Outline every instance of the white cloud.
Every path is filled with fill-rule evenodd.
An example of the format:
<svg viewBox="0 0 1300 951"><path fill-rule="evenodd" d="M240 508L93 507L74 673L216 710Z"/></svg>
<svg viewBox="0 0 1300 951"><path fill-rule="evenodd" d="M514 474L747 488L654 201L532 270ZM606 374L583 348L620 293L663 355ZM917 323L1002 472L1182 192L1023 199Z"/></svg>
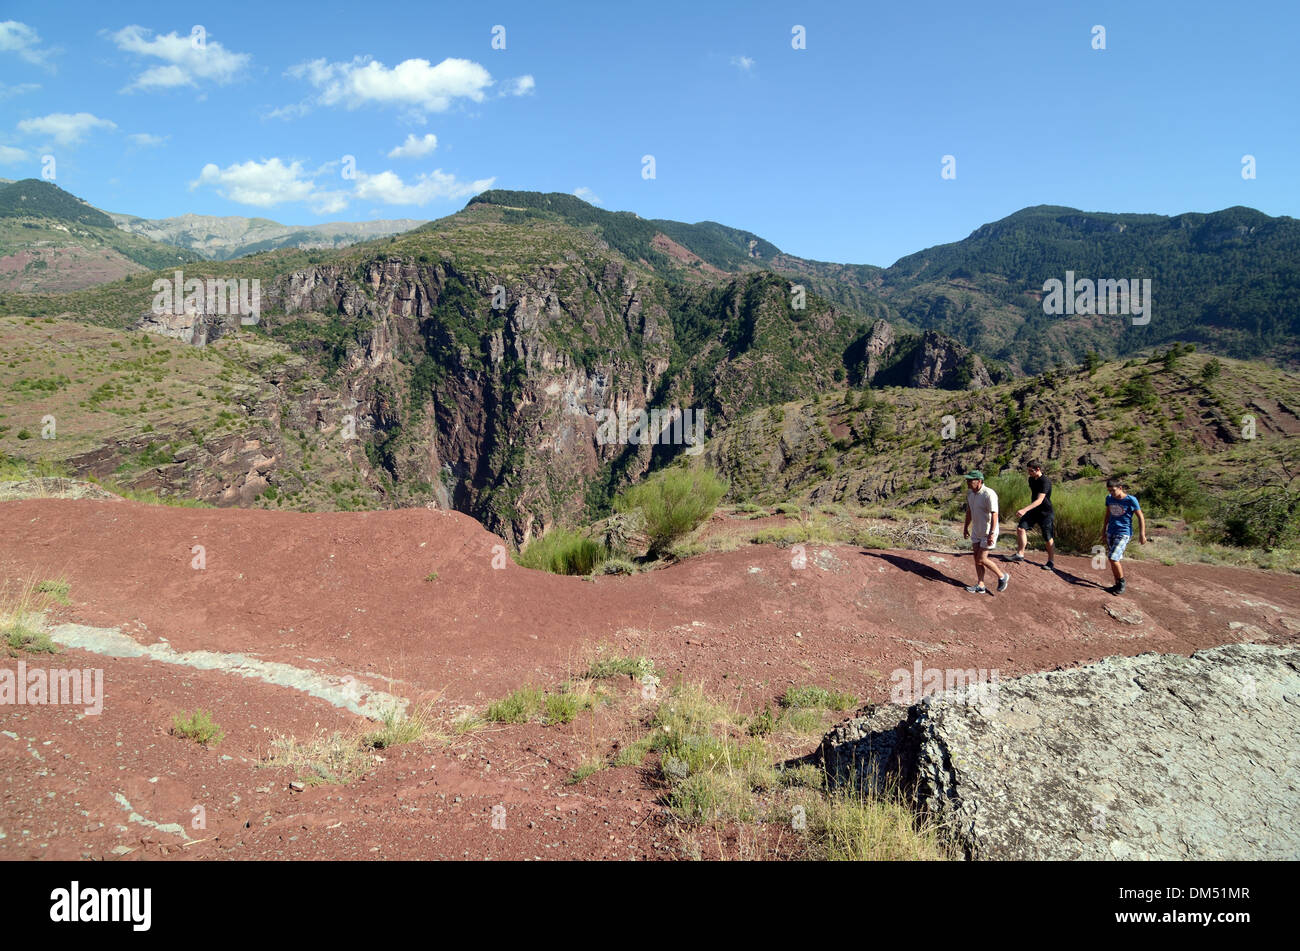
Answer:
<svg viewBox="0 0 1300 951"><path fill-rule="evenodd" d="M331 191L317 191L309 203L313 211L318 214L333 214L343 211L349 204L351 197L347 192L339 190Z"/></svg>
<svg viewBox="0 0 1300 951"><path fill-rule="evenodd" d="M234 81L247 69L251 61L250 55L227 50L218 42L203 36L201 45L190 35L179 35L175 32L151 37L152 31L132 24L111 35L118 48L142 56L161 59L166 65L152 66L137 76L127 89L155 89L197 85L201 80L224 84Z"/></svg>
<svg viewBox="0 0 1300 951"><path fill-rule="evenodd" d="M40 84L32 83L25 83L9 85L0 82L0 100L27 93L36 91L41 88Z"/></svg>
<svg viewBox="0 0 1300 951"><path fill-rule="evenodd" d="M22 59L35 65L48 66L47 59L55 51L40 46L40 37L32 27L17 21L10 20L0 22L0 52L13 52Z"/></svg>
<svg viewBox="0 0 1300 951"><path fill-rule="evenodd" d="M598 205L602 203L601 199L596 195L592 189L582 186L573 190L573 195L582 199L592 204Z"/></svg>
<svg viewBox="0 0 1300 951"><path fill-rule="evenodd" d="M522 96L531 94L535 89L535 81L533 76L529 75L525 75L506 81L503 95L507 95Z"/></svg>
<svg viewBox="0 0 1300 951"><path fill-rule="evenodd" d="M8 165L17 163L26 160L28 156L26 151L19 148L6 145L0 145L0 165Z"/></svg>
<svg viewBox="0 0 1300 951"><path fill-rule="evenodd" d="M492 178L468 182L458 181L455 176L437 170L419 175L413 183L408 185L395 173L387 171L372 175L357 171L356 194L358 198L378 201L390 205L423 205L438 199L455 199L468 197L490 188L496 179Z"/></svg>
<svg viewBox="0 0 1300 951"><path fill-rule="evenodd" d="M148 147L161 145L168 137L145 133L137 133L128 135L128 139L137 145L144 147Z"/></svg>
<svg viewBox="0 0 1300 951"><path fill-rule="evenodd" d="M332 63L319 59L294 66L288 71L291 76L305 79L319 90L319 102L325 105L343 105L352 110L366 104L401 106L429 112L444 112L459 98L481 103L493 81L489 73L482 65L466 59L448 58L435 65L424 59L407 59L390 69L369 57L358 56L350 62Z"/></svg>
<svg viewBox="0 0 1300 951"><path fill-rule="evenodd" d="M312 108L310 102L303 102L274 108L264 114L263 118L283 119L285 120L298 118L310 112Z"/></svg>
<svg viewBox="0 0 1300 951"><path fill-rule="evenodd" d="M25 134L50 136L57 144L67 146L78 142L95 129L116 130L116 124L109 120L99 118L90 113L83 112L75 114L54 113L38 118L22 120L17 125L18 130Z"/></svg>
<svg viewBox="0 0 1300 951"><path fill-rule="evenodd" d="M748 71L752 69L755 64L755 60L746 56L736 56L731 59L731 65L735 66L744 71Z"/></svg>
<svg viewBox="0 0 1300 951"><path fill-rule="evenodd" d="M238 203L260 207L268 207L289 202L305 202L318 214L334 214L346 208L354 198L392 205L424 205L436 200L465 198L492 187L494 178L465 182L439 170L419 175L409 184L391 170L371 175L356 169L352 188L322 188L318 180L339 183L338 162L329 162L313 170L305 170L301 162L286 162L277 157L234 164L222 168L212 162L204 165L198 178L190 183L191 189L206 185L215 188L220 195Z"/></svg>
<svg viewBox="0 0 1300 951"><path fill-rule="evenodd" d="M286 202L305 201L318 197L316 183L304 176L301 163L295 161L286 166L277 156L261 162L253 161L230 165L223 170L213 163L205 164L198 178L189 185L192 189L200 185L211 185L224 197L239 203L260 207L269 207Z"/></svg>
<svg viewBox="0 0 1300 951"><path fill-rule="evenodd" d="M388 154L388 158L418 158L432 153L437 148L437 137L431 132L418 139L413 133L408 135L403 144L391 150Z"/></svg>

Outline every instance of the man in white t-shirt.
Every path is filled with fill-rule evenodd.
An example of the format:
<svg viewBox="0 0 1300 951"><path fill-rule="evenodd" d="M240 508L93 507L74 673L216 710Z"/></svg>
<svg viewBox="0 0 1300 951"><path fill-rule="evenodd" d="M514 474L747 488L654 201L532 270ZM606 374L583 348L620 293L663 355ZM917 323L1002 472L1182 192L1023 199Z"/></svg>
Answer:
<svg viewBox="0 0 1300 951"><path fill-rule="evenodd" d="M984 483L984 478L981 470L975 470L964 475L968 489L963 538L971 538L978 584L966 588L967 592L980 594L988 592L983 583L986 569L999 573L997 592L1005 591L1010 579L1009 574L1002 575L988 556L988 552L995 547L999 531L999 501L996 493Z"/></svg>

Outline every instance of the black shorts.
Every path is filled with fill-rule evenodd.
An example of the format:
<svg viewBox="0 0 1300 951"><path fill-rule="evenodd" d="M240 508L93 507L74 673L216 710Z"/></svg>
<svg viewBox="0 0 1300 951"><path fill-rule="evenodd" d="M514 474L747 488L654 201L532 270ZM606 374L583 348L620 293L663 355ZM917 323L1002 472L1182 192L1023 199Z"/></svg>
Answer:
<svg viewBox="0 0 1300 951"><path fill-rule="evenodd" d="M1046 511L1039 509L1033 509L1020 519L1018 528L1027 532L1036 527L1041 528L1045 541L1054 541L1054 512L1050 510Z"/></svg>

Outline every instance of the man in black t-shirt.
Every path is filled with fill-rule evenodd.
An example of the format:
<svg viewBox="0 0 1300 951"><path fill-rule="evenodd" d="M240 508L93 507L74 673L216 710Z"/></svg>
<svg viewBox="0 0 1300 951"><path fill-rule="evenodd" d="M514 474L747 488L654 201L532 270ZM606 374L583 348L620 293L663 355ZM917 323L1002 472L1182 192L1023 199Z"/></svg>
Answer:
<svg viewBox="0 0 1300 951"><path fill-rule="evenodd" d="M1046 543L1047 559L1044 568L1051 571L1054 567L1054 513L1051 501L1052 481L1044 475L1041 464L1036 461L1028 464L1027 470L1031 502L1016 513L1020 519L1017 529L1018 549L1010 558L1015 562L1023 562L1028 539L1028 531L1036 526L1041 528Z"/></svg>

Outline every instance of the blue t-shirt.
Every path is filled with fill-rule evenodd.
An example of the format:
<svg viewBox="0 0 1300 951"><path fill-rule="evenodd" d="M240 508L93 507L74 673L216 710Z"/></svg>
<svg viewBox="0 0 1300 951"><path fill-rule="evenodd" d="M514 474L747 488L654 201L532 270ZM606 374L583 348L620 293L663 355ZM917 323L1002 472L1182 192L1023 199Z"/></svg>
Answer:
<svg viewBox="0 0 1300 951"><path fill-rule="evenodd" d="M1122 498L1117 499L1107 494L1105 502L1110 519L1107 528L1107 534L1112 535L1132 535L1132 517L1134 512L1140 511L1140 506L1136 497L1131 494L1127 494Z"/></svg>

